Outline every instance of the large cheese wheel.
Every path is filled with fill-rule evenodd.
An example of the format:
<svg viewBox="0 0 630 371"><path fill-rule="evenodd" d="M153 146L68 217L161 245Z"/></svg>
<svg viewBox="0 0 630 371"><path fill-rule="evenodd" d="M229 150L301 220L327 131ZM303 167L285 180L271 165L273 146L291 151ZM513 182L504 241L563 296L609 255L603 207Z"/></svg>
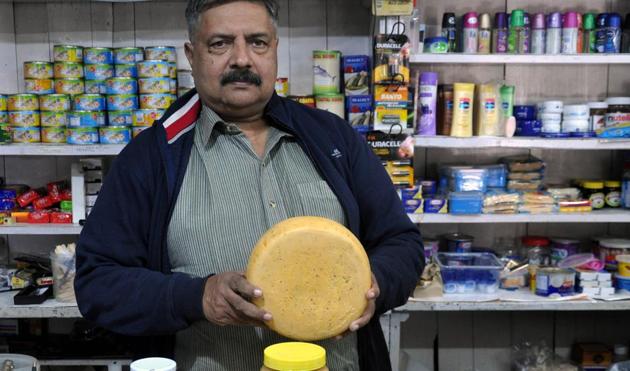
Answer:
<svg viewBox="0 0 630 371"><path fill-rule="evenodd" d="M248 281L262 289L263 297L253 301L256 305L271 313L274 318L267 324L271 329L288 338L305 341L312 341L330 338L345 332L352 321L358 319L365 310L367 303L366 294L371 286L371 271L368 258L360 242L350 231L340 224L331 220L319 217L295 217L277 224L267 231L258 242L253 251L248 264L246 275Z"/></svg>

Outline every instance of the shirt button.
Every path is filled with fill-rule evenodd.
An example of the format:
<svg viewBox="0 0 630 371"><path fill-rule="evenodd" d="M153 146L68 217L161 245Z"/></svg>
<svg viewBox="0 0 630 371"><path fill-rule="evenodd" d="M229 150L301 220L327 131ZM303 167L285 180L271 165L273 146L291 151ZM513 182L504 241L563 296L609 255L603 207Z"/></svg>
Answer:
<svg viewBox="0 0 630 371"><path fill-rule="evenodd" d="M275 208L277 206L276 202L272 201L271 202L270 200L269 205L271 208Z"/></svg>

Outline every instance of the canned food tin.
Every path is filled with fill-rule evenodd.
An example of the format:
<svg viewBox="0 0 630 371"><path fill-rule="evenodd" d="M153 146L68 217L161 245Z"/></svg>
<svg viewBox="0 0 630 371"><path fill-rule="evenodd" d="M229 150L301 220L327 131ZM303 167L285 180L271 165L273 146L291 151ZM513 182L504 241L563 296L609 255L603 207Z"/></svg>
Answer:
<svg viewBox="0 0 630 371"><path fill-rule="evenodd" d="M170 79L170 88L169 93L173 95L176 95L177 93L177 80L173 79Z"/></svg>
<svg viewBox="0 0 630 371"><path fill-rule="evenodd" d="M81 94L74 97L74 110L81 111L104 111L106 107L105 104L105 99L103 95L97 94Z"/></svg>
<svg viewBox="0 0 630 371"><path fill-rule="evenodd" d="M9 116L7 111L0 111L0 124L8 124L9 122Z"/></svg>
<svg viewBox="0 0 630 371"><path fill-rule="evenodd" d="M7 144L12 142L12 137L11 128L9 124L0 124L0 144Z"/></svg>
<svg viewBox="0 0 630 371"><path fill-rule="evenodd" d="M37 143L41 142L41 136L39 127L19 127L13 126L11 129L13 143Z"/></svg>
<svg viewBox="0 0 630 371"><path fill-rule="evenodd" d="M72 62L79 63L83 62L83 48L79 46L63 45L55 45L53 48L53 62Z"/></svg>
<svg viewBox="0 0 630 371"><path fill-rule="evenodd" d="M178 64L169 62L169 77L172 79L177 79L178 74L177 65Z"/></svg>
<svg viewBox="0 0 630 371"><path fill-rule="evenodd" d="M47 95L43 95L39 97L39 105L41 111L54 111L58 112L70 110L70 96L63 94L51 94Z"/></svg>
<svg viewBox="0 0 630 371"><path fill-rule="evenodd" d="M70 111L68 114L68 127L97 127L105 125L105 113L97 111Z"/></svg>
<svg viewBox="0 0 630 371"><path fill-rule="evenodd" d="M102 144L127 144L131 139L131 129L126 126L107 126L99 128L100 142Z"/></svg>
<svg viewBox="0 0 630 371"><path fill-rule="evenodd" d="M192 71L190 70L178 70L177 73L177 77L178 85L181 87L189 88L193 88L195 86L194 83L194 79L192 75Z"/></svg>
<svg viewBox="0 0 630 371"><path fill-rule="evenodd" d="M176 62L177 58L176 52L176 48L172 46L156 46L152 47L145 47L145 60L160 60L170 62Z"/></svg>
<svg viewBox="0 0 630 371"><path fill-rule="evenodd" d="M129 110L125 111L108 111L108 125L113 126L131 126L133 122L133 111Z"/></svg>
<svg viewBox="0 0 630 371"><path fill-rule="evenodd" d="M143 131L149 128L148 126L135 126L133 127L132 128L132 137L135 138Z"/></svg>
<svg viewBox="0 0 630 371"><path fill-rule="evenodd" d="M140 109L167 109L174 101L173 96L169 94L144 94L140 96Z"/></svg>
<svg viewBox="0 0 630 371"><path fill-rule="evenodd" d="M135 63L131 64L119 64L115 65L115 76L118 77L124 77L137 78L137 67Z"/></svg>
<svg viewBox="0 0 630 371"><path fill-rule="evenodd" d="M55 79L55 93L60 94L65 94L72 95L83 94L85 89L84 81L81 79Z"/></svg>
<svg viewBox="0 0 630 371"><path fill-rule="evenodd" d="M29 62L24 62L24 78L29 79L53 79L53 63L49 62L31 61Z"/></svg>
<svg viewBox="0 0 630 371"><path fill-rule="evenodd" d="M9 111L33 111L39 109L39 103L38 96L33 94L16 94L8 96L7 101L7 106Z"/></svg>
<svg viewBox="0 0 630 371"><path fill-rule="evenodd" d="M107 94L107 85L105 80L86 80L85 83L85 93L90 94Z"/></svg>
<svg viewBox="0 0 630 371"><path fill-rule="evenodd" d="M543 296L557 295L564 296L569 296L574 294L575 278L575 273L571 270L556 268L538 268L536 275L536 295Z"/></svg>
<svg viewBox="0 0 630 371"><path fill-rule="evenodd" d="M121 94L117 95L109 95L107 98L107 109L110 111L117 111L134 110L138 108L138 96L131 94Z"/></svg>
<svg viewBox="0 0 630 371"><path fill-rule="evenodd" d="M148 127L152 126L154 122L163 116L165 110L157 109L143 109L134 111L133 116L133 123L132 121L133 126L139 126Z"/></svg>
<svg viewBox="0 0 630 371"><path fill-rule="evenodd" d="M99 141L98 129L95 127L70 127L66 129L67 144L76 144L80 145L91 144L97 144Z"/></svg>
<svg viewBox="0 0 630 371"><path fill-rule="evenodd" d="M313 108L316 108L315 97L311 95L307 95L305 96L288 96L287 98Z"/></svg>
<svg viewBox="0 0 630 371"><path fill-rule="evenodd" d="M157 60L145 60L145 61L137 63L137 67L138 77L144 78L149 77L169 77L170 74L168 62Z"/></svg>
<svg viewBox="0 0 630 371"><path fill-rule="evenodd" d="M43 95L44 94L50 94L54 93L54 84L52 79L25 79L25 89L26 93L31 94Z"/></svg>
<svg viewBox="0 0 630 371"><path fill-rule="evenodd" d="M120 94L137 94L138 89L136 80L132 78L116 77L106 80L107 90L107 94L113 95Z"/></svg>
<svg viewBox="0 0 630 371"><path fill-rule="evenodd" d="M113 65L107 64L88 64L84 66L86 80L105 80L114 76L114 69Z"/></svg>
<svg viewBox="0 0 630 371"><path fill-rule="evenodd" d="M39 111L9 111L9 122L12 126L19 127L40 127L40 116Z"/></svg>
<svg viewBox="0 0 630 371"><path fill-rule="evenodd" d="M41 139L43 143L66 143L66 127L41 127Z"/></svg>
<svg viewBox="0 0 630 371"><path fill-rule="evenodd" d="M97 47L95 48L84 48L84 64L106 64L110 65L113 64L113 53L112 49L108 48Z"/></svg>
<svg viewBox="0 0 630 371"><path fill-rule="evenodd" d="M167 77L162 77L160 78L142 78L138 79L138 89L140 94L149 94L170 93L170 84L171 80Z"/></svg>
<svg viewBox="0 0 630 371"><path fill-rule="evenodd" d="M6 95L1 95L0 93L0 111L5 111L7 110L7 106L8 104L7 99L8 99Z"/></svg>
<svg viewBox="0 0 630 371"><path fill-rule="evenodd" d="M126 47L124 48L119 48L114 50L114 58L115 64L130 64L139 62L144 59L143 52L141 48L133 47Z"/></svg>
<svg viewBox="0 0 630 371"><path fill-rule="evenodd" d="M472 251L473 237L471 236L459 233L453 233L444 235L444 239L446 240L446 244L449 252L463 253L467 253Z"/></svg>
<svg viewBox="0 0 630 371"><path fill-rule="evenodd" d="M84 78L84 73L83 66L81 63L69 62L54 62L54 75L55 79L72 78Z"/></svg>
<svg viewBox="0 0 630 371"><path fill-rule="evenodd" d="M64 112L56 111L43 111L40 113L41 119L40 117L42 127L63 127L67 126L68 121L67 116L67 112L63 111Z"/></svg>

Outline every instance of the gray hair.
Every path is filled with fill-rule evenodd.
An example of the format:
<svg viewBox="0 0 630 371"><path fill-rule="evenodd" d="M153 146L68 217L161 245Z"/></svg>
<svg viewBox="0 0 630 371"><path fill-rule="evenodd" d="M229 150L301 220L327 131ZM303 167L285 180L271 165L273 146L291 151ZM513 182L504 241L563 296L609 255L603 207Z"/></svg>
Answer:
<svg viewBox="0 0 630 371"><path fill-rule="evenodd" d="M185 14L188 26L189 39L192 41L196 33L198 26L200 17L202 13L211 8L230 3L243 0L188 0L188 2ZM260 3L265 6L268 13L272 20L273 25L277 28L278 22L279 5L276 0L244 0L254 3Z"/></svg>

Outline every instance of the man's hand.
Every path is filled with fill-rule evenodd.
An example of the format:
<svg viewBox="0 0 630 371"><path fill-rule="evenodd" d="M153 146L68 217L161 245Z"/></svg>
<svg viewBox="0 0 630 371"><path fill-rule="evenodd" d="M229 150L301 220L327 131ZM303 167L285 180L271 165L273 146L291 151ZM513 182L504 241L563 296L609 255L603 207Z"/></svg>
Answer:
<svg viewBox="0 0 630 371"><path fill-rule="evenodd" d="M211 322L220 326L233 325L244 325L265 326L264 321L270 321L272 318L271 314L259 308L249 301L255 298L262 297L262 291L249 283L242 272L225 272L209 277L206 282L204 290L203 303L203 309L206 319Z"/></svg>
<svg viewBox="0 0 630 371"><path fill-rule="evenodd" d="M355 332L369 323L375 312L376 306L376 299L380 294L380 290L374 274L372 274L372 284L371 288L367 291L366 296L368 303L361 317L351 323L349 327L347 332L343 334L336 337L338 340L342 338L350 332Z"/></svg>

